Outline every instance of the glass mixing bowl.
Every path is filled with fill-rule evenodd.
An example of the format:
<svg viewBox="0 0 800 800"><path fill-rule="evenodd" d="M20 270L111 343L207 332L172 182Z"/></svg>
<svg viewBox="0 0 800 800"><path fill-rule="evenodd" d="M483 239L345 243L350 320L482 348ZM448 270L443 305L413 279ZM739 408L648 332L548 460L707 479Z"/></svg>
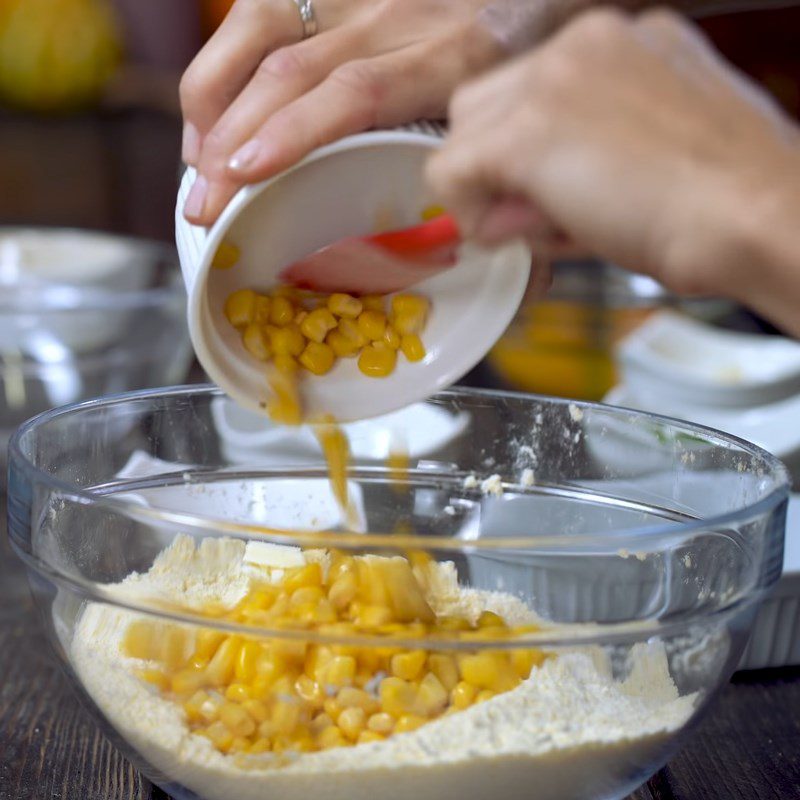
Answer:
<svg viewBox="0 0 800 800"><path fill-rule="evenodd" d="M618 408L503 393L452 390L390 417L349 425L355 462L348 476L354 523L346 529L330 490L322 457L305 429L277 429L254 418L231 425L225 398L214 388L187 387L117 396L46 412L22 426L9 447L9 531L12 545L24 562L54 651L104 731L145 774L176 798L471 798L574 800L624 797L667 761L683 743L741 657L757 606L781 573L787 474L775 457L744 441L694 425ZM338 603L327 583L355 568L358 579L351 622L319 626L315 614ZM405 436L410 464L395 482L399 462L382 459ZM312 616L287 618L313 572L302 606Z"/></svg>
<svg viewBox="0 0 800 800"><path fill-rule="evenodd" d="M192 356L185 316L185 294L174 249L157 243L91 231L51 228L0 228L0 468L5 466L6 444L13 430L25 420L43 410L92 397L183 382L186 378Z"/></svg>

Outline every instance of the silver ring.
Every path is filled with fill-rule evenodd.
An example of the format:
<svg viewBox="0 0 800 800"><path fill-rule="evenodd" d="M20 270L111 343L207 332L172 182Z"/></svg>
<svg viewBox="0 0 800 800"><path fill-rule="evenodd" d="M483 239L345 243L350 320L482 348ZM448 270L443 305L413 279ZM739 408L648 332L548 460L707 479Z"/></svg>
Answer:
<svg viewBox="0 0 800 800"><path fill-rule="evenodd" d="M305 39L309 38L317 33L317 22L313 7L312 0L294 0L295 3L300 13L303 29L302 38Z"/></svg>

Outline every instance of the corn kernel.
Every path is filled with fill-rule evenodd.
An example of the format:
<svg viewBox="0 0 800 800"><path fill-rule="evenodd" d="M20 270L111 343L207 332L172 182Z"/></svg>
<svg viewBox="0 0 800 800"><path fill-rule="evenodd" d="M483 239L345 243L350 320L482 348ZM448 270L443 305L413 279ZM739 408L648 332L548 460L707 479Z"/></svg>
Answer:
<svg viewBox="0 0 800 800"><path fill-rule="evenodd" d="M414 314L419 316L424 320L429 311L430 304L427 298L418 295L410 294L396 294L391 299L391 312L393 315L408 314Z"/></svg>
<svg viewBox="0 0 800 800"><path fill-rule="evenodd" d="M318 735L317 740L318 744L323 750L346 746L347 742L341 732L337 727L332 726L325 729Z"/></svg>
<svg viewBox="0 0 800 800"><path fill-rule="evenodd" d="M138 677L148 683L158 688L162 693L170 690L174 678L172 679L162 671L157 669L145 669L137 672Z"/></svg>
<svg viewBox="0 0 800 800"><path fill-rule="evenodd" d="M418 690L415 704L418 712L424 716L435 716L442 712L447 704L448 700L448 691L433 673L428 672L421 682Z"/></svg>
<svg viewBox="0 0 800 800"><path fill-rule="evenodd" d="M249 683L256 677L256 667L261 651L261 647L257 642L251 641L246 641L242 645L237 655L235 666L235 676L237 681L244 683Z"/></svg>
<svg viewBox="0 0 800 800"><path fill-rule="evenodd" d="M269 711L265 703L255 699L247 699L242 702L242 706L259 725L269 718Z"/></svg>
<svg viewBox="0 0 800 800"><path fill-rule="evenodd" d="M360 300L350 295L342 293L333 293L328 299L327 305L329 309L334 315L351 318L357 318L363 309L363 305Z"/></svg>
<svg viewBox="0 0 800 800"><path fill-rule="evenodd" d="M292 425L300 424L302 420L302 410L295 376L286 369L287 365L278 360L292 358L289 356L280 356L275 359L275 369L268 371L268 379L272 395L267 405L269 415L274 421Z"/></svg>
<svg viewBox="0 0 800 800"><path fill-rule="evenodd" d="M291 605L298 606L318 603L324 596L324 590L319 586L302 586L294 590L290 598Z"/></svg>
<svg viewBox="0 0 800 800"><path fill-rule="evenodd" d="M234 674L236 661L240 645L236 637L228 637L220 646L215 653L205 670L205 676L210 684L221 686L230 682Z"/></svg>
<svg viewBox="0 0 800 800"><path fill-rule="evenodd" d="M403 353L409 362L417 362L423 359L426 354L426 350L419 336L415 333L401 336L400 348Z"/></svg>
<svg viewBox="0 0 800 800"><path fill-rule="evenodd" d="M196 691L203 687L205 683L205 677L203 673L194 669L187 668L179 670L172 675L170 682L171 691L177 694L183 694Z"/></svg>
<svg viewBox="0 0 800 800"><path fill-rule="evenodd" d="M249 739L243 736L235 736L228 752L235 753L243 753L249 751L250 744Z"/></svg>
<svg viewBox="0 0 800 800"><path fill-rule="evenodd" d="M366 724L366 715L364 709L357 707L351 707L343 710L339 716L337 724L344 736L352 741L356 740Z"/></svg>
<svg viewBox="0 0 800 800"><path fill-rule="evenodd" d="M357 740L357 744L365 744L379 741L383 741L385 737L377 733L370 730L363 730L359 735Z"/></svg>
<svg viewBox="0 0 800 800"><path fill-rule="evenodd" d="M523 679L528 679L533 668L539 666L546 660L546 656L543 651L536 649L520 649L511 651L510 656L511 664L517 675Z"/></svg>
<svg viewBox="0 0 800 800"><path fill-rule="evenodd" d="M209 661L213 656L219 646L226 639L226 634L213 629L200 629L197 634L195 641L194 658L204 661Z"/></svg>
<svg viewBox="0 0 800 800"><path fill-rule="evenodd" d="M289 702L279 701L274 704L271 720L278 734L289 735L294 732L300 721L301 713L301 709L299 704L293 701Z"/></svg>
<svg viewBox="0 0 800 800"><path fill-rule="evenodd" d="M463 710L472 704L477 694L477 689L471 684L461 681L451 690L450 700L451 704L459 710Z"/></svg>
<svg viewBox="0 0 800 800"><path fill-rule="evenodd" d="M339 705L344 709L351 708L361 708L367 715L378 711L379 705L376 699L364 690L352 687L344 687L338 693L336 699Z"/></svg>
<svg viewBox="0 0 800 800"><path fill-rule="evenodd" d="M425 664L427 656L425 651L410 651L393 656L391 660L391 668L392 674L407 681L414 681L420 674Z"/></svg>
<svg viewBox="0 0 800 800"><path fill-rule="evenodd" d="M328 598L335 609L344 610L355 598L357 591L357 584L355 576L351 573L346 573L333 582L328 593Z"/></svg>
<svg viewBox="0 0 800 800"><path fill-rule="evenodd" d="M384 298L380 295L367 295L360 298L363 308L367 310L382 312L384 311Z"/></svg>
<svg viewBox="0 0 800 800"><path fill-rule="evenodd" d="M221 752L228 752L232 745L234 739L234 735L226 725L219 720L214 722L205 729L204 733Z"/></svg>
<svg viewBox="0 0 800 800"><path fill-rule="evenodd" d="M306 340L303 335L299 326L296 323L292 322L283 327L274 329L271 333L270 340L271 348L276 355L285 355L297 357L302 353L306 345Z"/></svg>
<svg viewBox="0 0 800 800"><path fill-rule="evenodd" d="M353 340L346 337L338 328L328 333L325 342L333 351L336 357L343 358L352 357L356 355L360 349L358 344Z"/></svg>
<svg viewBox="0 0 800 800"><path fill-rule="evenodd" d="M328 697L323 704L323 710L326 716L335 722L337 721L341 713L344 709L338 702L338 700L332 697Z"/></svg>
<svg viewBox="0 0 800 800"><path fill-rule="evenodd" d="M254 322L260 325L266 326L269 322L269 313L271 301L269 297L265 295L258 295L256 299L255 307Z"/></svg>
<svg viewBox="0 0 800 800"><path fill-rule="evenodd" d="M322 708L325 699L325 695L321 686L311 678L304 674L299 676L295 682L294 687L296 693L303 701L315 708Z"/></svg>
<svg viewBox="0 0 800 800"><path fill-rule="evenodd" d="M358 360L358 367L363 374L369 377L385 377L391 374L395 369L397 358L396 351L386 348L379 348L374 345L363 348Z"/></svg>
<svg viewBox="0 0 800 800"><path fill-rule="evenodd" d="M421 219L424 221L428 221L440 216L445 213L445 209L439 205L432 205L426 207L421 213Z"/></svg>
<svg viewBox="0 0 800 800"><path fill-rule="evenodd" d="M282 583L282 587L289 595L299 588L308 587L321 587L323 583L323 578L322 569L319 563L315 562L311 562L301 566L287 569Z"/></svg>
<svg viewBox="0 0 800 800"><path fill-rule="evenodd" d="M335 359L334 353L330 346L324 343L318 343L310 340L299 358L300 364L315 375L323 375L330 371L333 366Z"/></svg>
<svg viewBox="0 0 800 800"><path fill-rule="evenodd" d="M379 712L371 715L367 722L367 729L383 735L388 735L394 730L395 720L388 712Z"/></svg>
<svg viewBox="0 0 800 800"><path fill-rule="evenodd" d="M459 673L457 665L454 659L448 655L434 653L428 656L428 665L430 670L439 680L446 690L450 691L455 688L459 681Z"/></svg>
<svg viewBox="0 0 800 800"><path fill-rule="evenodd" d="M211 265L213 269L226 270L234 266L238 261L240 257L240 253L239 248L230 242L222 241L215 252Z"/></svg>
<svg viewBox="0 0 800 800"><path fill-rule="evenodd" d="M343 318L338 321L337 329L345 338L353 342L355 346L359 349L367 344L367 339L361 331L356 321L347 318Z"/></svg>
<svg viewBox="0 0 800 800"><path fill-rule="evenodd" d="M244 330L242 336L242 342L246 350L253 356L259 360L264 361L268 360L271 354L271 348L262 328L254 322L247 325Z"/></svg>
<svg viewBox="0 0 800 800"><path fill-rule="evenodd" d="M269 739L263 738L257 738L250 746L247 751L249 754L256 755L262 754L270 751L271 750Z"/></svg>
<svg viewBox="0 0 800 800"><path fill-rule="evenodd" d="M292 322L295 314L295 309L290 299L282 296L274 296L271 298L269 315L271 323L278 326L284 326Z"/></svg>
<svg viewBox="0 0 800 800"><path fill-rule="evenodd" d="M416 696L415 688L409 683L397 677L387 677L381 682L379 692L381 705L384 711L397 718L404 714L411 713L414 707Z"/></svg>
<svg viewBox="0 0 800 800"><path fill-rule="evenodd" d="M315 716L308 727L312 734L317 735L326 728L334 726L334 721L328 714L323 712Z"/></svg>
<svg viewBox="0 0 800 800"><path fill-rule="evenodd" d="M204 719L202 709L205 703L210 699L208 693L202 690L197 690L187 701L183 703L183 708L190 723L197 723Z"/></svg>
<svg viewBox="0 0 800 800"><path fill-rule="evenodd" d="M256 731L256 724L244 708L236 703L229 702L224 704L220 711L220 721L236 736L248 736L252 734Z"/></svg>
<svg viewBox="0 0 800 800"><path fill-rule="evenodd" d="M308 339L317 343L323 343L329 331L337 327L337 320L328 308L319 308L310 312L303 320L300 327L303 335Z"/></svg>
<svg viewBox="0 0 800 800"><path fill-rule="evenodd" d="M334 656L326 666L325 671L325 684L336 687L342 687L352 685L356 670L356 661L354 657L350 656Z"/></svg>
<svg viewBox="0 0 800 800"><path fill-rule="evenodd" d="M480 613L477 623L479 628L487 628L494 627L507 628L506 624L502 617L495 613L487 610Z"/></svg>
<svg viewBox="0 0 800 800"><path fill-rule="evenodd" d="M486 701L493 698L497 694L490 690L481 690L477 695L475 699L475 703L478 704Z"/></svg>
<svg viewBox="0 0 800 800"><path fill-rule="evenodd" d="M381 341L388 347L393 350L399 349L401 344L401 338L399 333L391 325L387 325L383 337Z"/></svg>
<svg viewBox="0 0 800 800"><path fill-rule="evenodd" d="M357 322L359 330L367 340L374 341L381 339L384 335L387 323L386 316L382 312L370 310L365 310L359 316Z"/></svg>
<svg viewBox="0 0 800 800"><path fill-rule="evenodd" d="M257 295L252 289L240 289L228 296L224 306L224 313L229 323L236 328L242 328L254 321L255 316Z"/></svg>
<svg viewBox="0 0 800 800"><path fill-rule="evenodd" d="M242 703L252 698L252 692L251 688L241 683L236 682L229 684L224 693L225 698L231 702Z"/></svg>
<svg viewBox="0 0 800 800"><path fill-rule="evenodd" d="M407 714L399 717L393 733L400 733L409 732L417 729L426 723L427 719L414 714Z"/></svg>

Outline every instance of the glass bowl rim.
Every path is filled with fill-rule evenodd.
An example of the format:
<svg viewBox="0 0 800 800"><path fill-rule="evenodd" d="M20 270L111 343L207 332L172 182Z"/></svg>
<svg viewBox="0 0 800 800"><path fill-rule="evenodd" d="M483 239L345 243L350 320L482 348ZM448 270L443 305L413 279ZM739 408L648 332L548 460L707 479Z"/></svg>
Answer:
<svg viewBox="0 0 800 800"><path fill-rule="evenodd" d="M381 549L445 550L449 552L518 550L543 552L552 546L564 555L573 546L616 544L618 548L629 541L644 542L667 538L682 538L708 528L729 526L733 523L769 513L788 498L790 486L789 471L778 458L762 448L738 437L704 426L648 412L592 402L505 391L465 388L452 388L436 394L426 401L477 397L523 399L554 405L618 413L680 427L705 439L718 439L737 446L746 453L761 460L777 483L765 496L736 510L689 521L666 521L656 524L600 533L507 536L468 540L454 537L411 534L359 533L273 529L264 526L150 507L113 495L100 495L55 477L31 462L23 452L22 441L28 434L55 419L102 407L190 396L225 397L221 389L211 384L190 384L121 393L61 406L38 414L19 426L8 443L8 468L18 470L32 483L49 486L61 495L84 503L101 504L130 518L184 530L245 540L269 538L286 544L309 547L331 546L334 540L338 547L375 547Z"/></svg>
<svg viewBox="0 0 800 800"><path fill-rule="evenodd" d="M180 273L178 256L174 246L158 240L121 235L113 232L71 226L45 225L0 225L0 232L23 229L37 229L70 234L88 234L106 236L135 249L138 255L151 255L155 259L171 263L174 275L169 283L159 286L131 291L85 287L65 284L53 284L21 291L10 298L0 295L0 316L39 315L49 312L74 313L139 309L164 306L186 296ZM21 303L30 297L35 299L34 310Z"/></svg>

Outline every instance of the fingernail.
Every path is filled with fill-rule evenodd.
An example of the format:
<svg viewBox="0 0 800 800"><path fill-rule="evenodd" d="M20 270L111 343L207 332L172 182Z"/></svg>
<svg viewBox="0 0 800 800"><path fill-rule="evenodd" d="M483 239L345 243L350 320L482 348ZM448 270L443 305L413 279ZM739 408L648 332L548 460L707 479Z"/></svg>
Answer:
<svg viewBox="0 0 800 800"><path fill-rule="evenodd" d="M249 168L257 158L261 151L261 145L259 141L254 139L249 141L236 151L228 162L228 168L234 172L241 172Z"/></svg>
<svg viewBox="0 0 800 800"><path fill-rule="evenodd" d="M184 207L184 216L188 219L198 219L202 216L204 209L208 192L208 181L201 175L199 175L192 186L186 200Z"/></svg>
<svg viewBox="0 0 800 800"><path fill-rule="evenodd" d="M190 122L186 122L183 129L182 146L182 160L189 165L195 165L199 159L200 151L200 136L196 127Z"/></svg>

